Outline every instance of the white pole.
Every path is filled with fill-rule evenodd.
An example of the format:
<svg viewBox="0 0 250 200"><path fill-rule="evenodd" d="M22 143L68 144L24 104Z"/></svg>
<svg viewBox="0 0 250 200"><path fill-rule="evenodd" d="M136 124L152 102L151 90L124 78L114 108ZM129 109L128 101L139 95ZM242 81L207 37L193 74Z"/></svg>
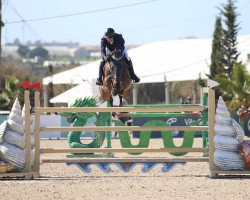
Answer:
<svg viewBox="0 0 250 200"><path fill-rule="evenodd" d="M170 104L170 84L167 80L166 75L164 75L165 89L165 102L166 104Z"/></svg>
<svg viewBox="0 0 250 200"><path fill-rule="evenodd" d="M137 100L138 88L138 84L133 84L133 103L134 105L137 104Z"/></svg>
<svg viewBox="0 0 250 200"><path fill-rule="evenodd" d="M29 97L30 93L29 90L25 90L25 156L26 164L25 162L24 172L27 173L31 173L31 153L30 136L30 101Z"/></svg>

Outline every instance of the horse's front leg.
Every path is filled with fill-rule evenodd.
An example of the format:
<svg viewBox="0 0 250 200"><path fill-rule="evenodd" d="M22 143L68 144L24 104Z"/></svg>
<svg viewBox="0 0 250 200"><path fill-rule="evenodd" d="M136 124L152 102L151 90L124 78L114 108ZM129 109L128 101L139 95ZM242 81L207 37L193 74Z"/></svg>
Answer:
<svg viewBox="0 0 250 200"><path fill-rule="evenodd" d="M109 101L111 107L113 107L113 97L111 95ZM116 112L112 112L112 116L115 117L117 113Z"/></svg>
<svg viewBox="0 0 250 200"><path fill-rule="evenodd" d="M117 95L119 96L119 101L120 99L119 103L120 101L119 106L119 107L123 107L122 95L121 97L121 95Z"/></svg>
<svg viewBox="0 0 250 200"><path fill-rule="evenodd" d="M113 107L113 97L111 95L109 101L111 107Z"/></svg>

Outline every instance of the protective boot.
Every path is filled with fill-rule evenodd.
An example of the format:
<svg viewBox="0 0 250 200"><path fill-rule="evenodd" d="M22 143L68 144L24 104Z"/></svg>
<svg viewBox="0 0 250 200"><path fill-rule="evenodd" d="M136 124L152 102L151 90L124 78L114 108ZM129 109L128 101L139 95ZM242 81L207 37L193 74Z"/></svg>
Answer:
<svg viewBox="0 0 250 200"><path fill-rule="evenodd" d="M103 80L102 79L104 72L103 71L104 61L101 61L99 67L99 77L97 78L96 85L103 85Z"/></svg>
<svg viewBox="0 0 250 200"><path fill-rule="evenodd" d="M140 79L134 72L132 61L131 59L127 60L129 59L126 59L129 66L129 68L128 68L131 78L132 79L134 83L136 83L140 82Z"/></svg>

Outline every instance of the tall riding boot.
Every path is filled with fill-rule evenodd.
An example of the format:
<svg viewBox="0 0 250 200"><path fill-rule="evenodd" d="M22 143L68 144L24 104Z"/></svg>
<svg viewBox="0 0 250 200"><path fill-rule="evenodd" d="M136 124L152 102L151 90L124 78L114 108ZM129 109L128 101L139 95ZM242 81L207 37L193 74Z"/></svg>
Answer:
<svg viewBox="0 0 250 200"><path fill-rule="evenodd" d="M132 61L130 58L129 60L127 59L129 67L128 69L131 76L131 80L132 79L134 83L136 83L140 82L140 79L134 72Z"/></svg>
<svg viewBox="0 0 250 200"><path fill-rule="evenodd" d="M96 85L103 85L103 82L102 78L104 73L103 69L104 65L104 61L101 61L99 67L99 77L97 78Z"/></svg>

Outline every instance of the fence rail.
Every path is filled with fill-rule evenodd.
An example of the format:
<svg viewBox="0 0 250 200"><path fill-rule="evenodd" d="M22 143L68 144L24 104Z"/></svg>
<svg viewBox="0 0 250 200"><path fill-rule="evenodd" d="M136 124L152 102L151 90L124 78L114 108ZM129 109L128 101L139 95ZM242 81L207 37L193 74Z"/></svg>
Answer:
<svg viewBox="0 0 250 200"><path fill-rule="evenodd" d="M48 159L50 158L45 159L41 159L42 163L101 163L99 162L113 163L124 162L122 163L135 162L141 163L144 162L157 162L161 163L170 162L208 162L209 160L209 158L203 157L179 157L177 158L65 158L67 159L62 158L58 158L54 159L55 158Z"/></svg>
<svg viewBox="0 0 250 200"><path fill-rule="evenodd" d="M35 107L35 112L42 113L66 112L145 112L152 113L157 112L161 113L166 112L200 112L204 110L204 107L200 105L185 105L187 106L183 106L163 107L115 107L87 107L75 108L69 107L71 108L53 107L43 107L45 108L39 107Z"/></svg>
<svg viewBox="0 0 250 200"><path fill-rule="evenodd" d="M120 153L129 153L133 152L144 153L154 153L177 152L207 152L210 150L207 148L121 148L123 149L117 148L63 148L59 149L49 148L44 148L40 150L41 154L48 153L115 153L113 152Z"/></svg>
<svg viewBox="0 0 250 200"><path fill-rule="evenodd" d="M48 132L67 131L86 131L90 132L99 131L173 131L177 130L182 131L206 131L208 130L208 126L118 126L112 127L108 126L98 126L94 127L45 127L41 128L41 131Z"/></svg>

